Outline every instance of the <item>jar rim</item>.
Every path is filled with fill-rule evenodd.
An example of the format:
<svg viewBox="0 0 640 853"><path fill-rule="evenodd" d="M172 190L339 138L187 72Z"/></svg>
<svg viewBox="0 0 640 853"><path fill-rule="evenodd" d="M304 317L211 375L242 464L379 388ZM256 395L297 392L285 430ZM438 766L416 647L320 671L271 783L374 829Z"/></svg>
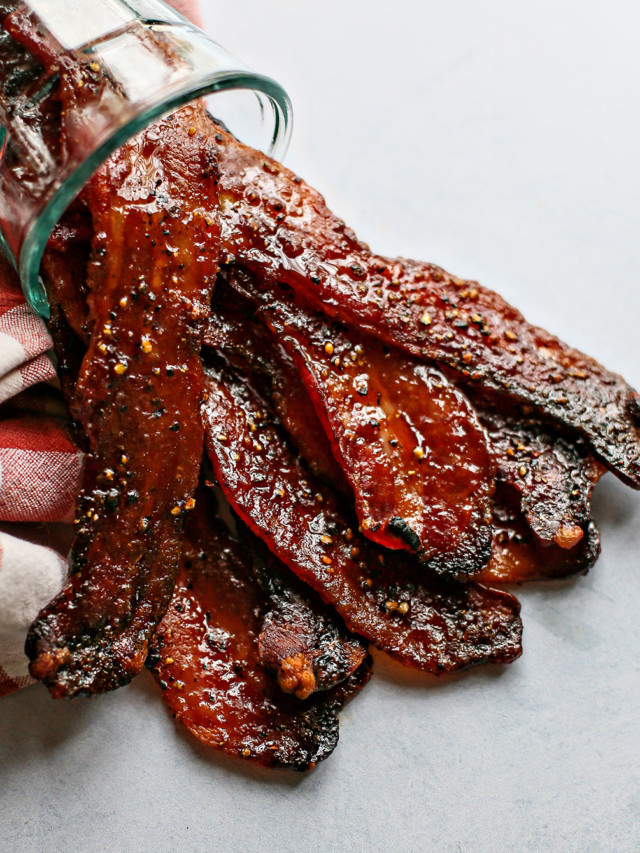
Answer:
<svg viewBox="0 0 640 853"><path fill-rule="evenodd" d="M147 106L142 112L131 117L83 160L56 190L27 230L20 253L18 268L22 289L29 305L46 320L50 317L49 302L40 275L40 265L49 237L65 211L94 173L111 155L128 140L157 120L172 113L189 102L220 92L244 90L266 96L273 111L273 129L267 155L282 158L286 152L292 131L293 114L290 98L282 86L270 77L247 70L215 72L155 103Z"/></svg>

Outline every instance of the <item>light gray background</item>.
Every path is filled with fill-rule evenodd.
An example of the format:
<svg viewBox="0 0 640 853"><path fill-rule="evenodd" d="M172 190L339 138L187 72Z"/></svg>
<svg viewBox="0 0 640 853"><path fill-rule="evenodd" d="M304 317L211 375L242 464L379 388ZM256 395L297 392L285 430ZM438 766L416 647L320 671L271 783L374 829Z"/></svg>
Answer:
<svg viewBox="0 0 640 853"><path fill-rule="evenodd" d="M603 533L603 556L590 576L580 581L522 590L525 656L506 670L490 669L438 682L406 672L377 656L377 676L366 693L343 713L340 745L333 757L307 777L257 771L203 750L173 726L149 677L103 699L54 704L40 687L0 701L0 849L12 851L372 851L632 851L640 849L638 560L640 499L609 476L598 488L594 509ZM276 77L288 88L296 107L296 126L287 162L325 193L333 208L380 251L428 259L496 288L535 321L595 356L639 387L640 263L639 167L640 5L619 0L394 0L306 0L204 0L208 30L254 67Z"/></svg>

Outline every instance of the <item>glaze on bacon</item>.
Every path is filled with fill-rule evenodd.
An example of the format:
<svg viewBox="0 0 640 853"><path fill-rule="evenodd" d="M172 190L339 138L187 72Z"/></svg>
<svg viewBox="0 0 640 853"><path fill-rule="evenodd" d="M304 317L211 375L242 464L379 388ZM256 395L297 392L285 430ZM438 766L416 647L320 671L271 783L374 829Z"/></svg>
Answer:
<svg viewBox="0 0 640 853"><path fill-rule="evenodd" d="M359 534L356 523L341 511L330 489L314 479L273 420L265 400L227 368L207 367L207 401L204 407L206 449L224 495L240 517L297 576L318 592L325 602L334 606L349 628L406 665L437 674L487 662L509 662L521 654L521 626L518 601L511 596L474 583L447 582L433 577L412 557L400 551L386 552Z"/></svg>
<svg viewBox="0 0 640 853"><path fill-rule="evenodd" d="M360 526L367 537L387 547L419 551L432 570L453 576L478 572L488 561L491 536L491 501L495 470L484 432L466 399L442 374L372 340L348 335L345 330L282 301L261 312L280 346L266 339L265 331L246 311L239 317L242 294L230 292L226 281L217 285L207 339L234 362L263 380L268 375L269 394L286 428L305 459L311 459L312 469L348 493L355 493ZM334 452L317 433L323 423ZM245 293L251 285L246 279L235 287ZM347 475L351 488L343 488L343 473L335 473L335 468ZM300 387L296 366L303 378L308 394Z"/></svg>
<svg viewBox="0 0 640 853"><path fill-rule="evenodd" d="M306 699L314 692L328 690L342 682L356 671L366 659L368 643L350 633L334 609L328 606L306 585L302 583L251 534L254 575L268 601L268 606L262 619L259 638L259 651L260 661L265 670L275 676L279 686L286 693L292 693L301 699Z"/></svg>
<svg viewBox="0 0 640 853"><path fill-rule="evenodd" d="M554 543L562 548L571 549L578 545L590 523L591 511L590 505L594 487L606 469L593 456L586 441L579 437L570 437L546 424L533 414L530 407L514 404L483 391L474 393L470 398L488 434L497 462L497 474L499 482L512 486L520 496L520 505L528 525L537 538L546 543Z"/></svg>
<svg viewBox="0 0 640 853"><path fill-rule="evenodd" d="M579 542L569 549L561 547L554 543L545 543L536 538L527 524L520 509L517 494L508 487L502 486L498 489L494 510L494 533L490 561L478 577L478 581L488 584L520 584L531 581L555 580L578 574L585 574L594 565L600 554L600 534L593 521L589 520L585 525L585 531Z"/></svg>
<svg viewBox="0 0 640 853"><path fill-rule="evenodd" d="M327 692L318 693L306 702L285 693L265 672L259 658L259 639L262 626L261 615L269 604L253 575L250 555L239 543L232 540L220 524L200 512L187 523L183 557L174 595L168 610L155 635L147 663L163 691L163 697L175 718L202 742L224 752L268 766L306 770L330 755L338 742L339 728L337 712L361 690L369 678L371 661L367 656L350 677Z"/></svg>
<svg viewBox="0 0 640 853"><path fill-rule="evenodd" d="M190 506L200 467L203 429L199 411L204 389L200 352L202 332L217 267L217 177L214 151L187 130L203 123L199 108L188 108L154 126L122 148L93 179L86 193L95 231L88 274L89 342L73 392L73 413L87 435L89 446L76 513L77 530L71 556L72 574L68 586L37 616L26 643L33 675L46 683L54 696L108 691L130 680L144 664L149 638L170 602L180 555L182 520ZM190 192L194 184L200 188L196 197Z"/></svg>
<svg viewBox="0 0 640 853"><path fill-rule="evenodd" d="M431 264L377 256L329 211L321 195L280 164L238 142L220 126L213 126L220 148L220 205L222 228L222 263L247 269L261 287L265 304L284 287L292 288L298 298L351 328L372 334L383 341L451 372L458 381L486 388L533 407L550 419L584 436L599 459L630 485L640 488L640 397L623 379L541 329L528 324L520 313L498 295L475 282L462 280Z"/></svg>
<svg viewBox="0 0 640 853"><path fill-rule="evenodd" d="M109 159L55 228L43 264L63 391L87 449L68 587L37 616L26 643L32 671L56 697L110 690L130 680L147 660L174 715L202 742L269 766L309 768L332 752L338 737L337 711L365 685L370 673L368 641L404 664L436 675L488 662L509 663L521 654L520 604L508 592L487 585L564 577L589 570L599 555L599 534L590 517L591 494L606 465L629 484L640 487L640 397L618 376L534 326L493 292L425 263L377 256L328 210L321 196L278 163L238 142L197 105L155 124ZM32 204L43 192L42 171L29 155L31 141L45 142L60 167L122 107L122 95L100 62L85 63L44 36L30 10L0 1L0 117L26 155L21 191L0 186L5 212ZM238 517L243 544L232 538L202 495L194 499L204 440L214 474ZM46 78L53 97L34 98Z"/></svg>
<svg viewBox="0 0 640 853"><path fill-rule="evenodd" d="M268 396L278 416L311 470L345 494L352 493L343 471L335 459L329 441L293 362L256 315L251 302L229 285L227 276L220 274L217 281L212 302L212 311L205 330L204 345L222 353L229 362L250 378L252 383L264 394Z"/></svg>
<svg viewBox="0 0 640 853"><path fill-rule="evenodd" d="M483 431L467 399L439 372L369 338L354 335L319 315L312 316L281 303L264 311L266 321L279 342L295 360L320 419L329 435L335 454L354 491L359 524L367 537L390 549L404 548L418 553L432 570L452 576L473 575L487 563L491 536L491 502L495 474L494 463Z"/></svg>

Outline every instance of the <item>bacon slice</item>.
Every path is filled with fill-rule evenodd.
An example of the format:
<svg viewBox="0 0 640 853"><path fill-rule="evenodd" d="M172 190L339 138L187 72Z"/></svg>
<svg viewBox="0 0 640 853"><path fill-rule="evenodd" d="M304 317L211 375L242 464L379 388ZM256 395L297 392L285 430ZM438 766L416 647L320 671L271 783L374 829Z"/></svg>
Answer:
<svg viewBox="0 0 640 853"><path fill-rule="evenodd" d="M275 424L264 399L227 369L210 367L207 372L208 399L204 407L206 449L225 496L239 516L297 576L316 590L343 618L348 628L405 664L433 673L448 672L487 662L509 662L521 654L521 626L517 599L475 583L462 584L436 579L405 552L385 552L358 533L356 524L341 512L330 489L313 479Z"/></svg>
<svg viewBox="0 0 640 853"><path fill-rule="evenodd" d="M326 443L316 436L320 417L355 494L360 524L367 537L388 547L418 550L433 570L460 575L476 573L489 560L494 463L482 429L465 397L441 374L371 340L354 338L338 326L330 326L320 315L312 316L282 301L262 313L286 354L294 358L316 407L317 417L291 363L286 362L255 319L239 293L230 292L228 283L217 284L207 339L239 366L262 379L268 375L269 393L284 424L305 459L312 459L312 469L341 486L343 475L334 473L335 463L327 461ZM243 294L252 286L246 279L239 287Z"/></svg>
<svg viewBox="0 0 640 853"><path fill-rule="evenodd" d="M317 595L259 543L252 546L254 574L269 603L260 627L259 644L260 661L265 670L275 676L281 689L302 699L308 698L312 693L331 689L353 674L363 663L367 655L367 643L349 632L335 611L323 603Z"/></svg>
<svg viewBox="0 0 640 853"><path fill-rule="evenodd" d="M83 200L67 211L61 221L55 226L44 253L41 270L50 299L51 312L57 311L78 339L88 346L91 321L89 314L87 283L87 275L91 251L91 242L93 235L93 226L88 208Z"/></svg>
<svg viewBox="0 0 640 853"><path fill-rule="evenodd" d="M594 565L600 554L600 535L593 521L589 520L585 525L585 534L573 548L567 549L554 544L545 544L536 539L527 525L519 508L517 498L507 487L501 487L497 493L494 509L494 534L491 559L477 579L486 584L519 584L529 581L558 579L581 573L585 574Z"/></svg>
<svg viewBox="0 0 640 853"><path fill-rule="evenodd" d="M87 193L95 229L88 283L91 326L88 345L74 393L74 414L86 432L90 445L77 506L77 533L71 556L72 574L69 584L38 616L29 633L27 648L33 676L44 681L54 696L110 690L130 680L143 666L149 638L170 602L180 555L183 514L189 509L200 466L203 430L199 411L203 395L203 376L199 350L217 265L216 169L213 149L187 129L202 126L202 113L194 107L159 123L123 147L93 179Z"/></svg>
<svg viewBox="0 0 640 853"><path fill-rule="evenodd" d="M576 436L570 437L545 424L527 406L510 405L508 401L487 393L475 391L471 399L488 434L498 462L498 480L512 487L520 494L520 505L528 525L539 540L570 549L577 545L590 525L590 505L594 487L606 469L591 455L587 441Z"/></svg>
<svg viewBox="0 0 640 853"><path fill-rule="evenodd" d="M498 477L501 482L514 486L521 495L521 504L527 523L539 539L569 548L577 544L586 530L593 545L593 532L590 526L590 501L594 486L604 471L603 466L592 457L585 439L561 434L558 429L544 424L531 408L512 403L507 399L481 389L466 389L471 401L490 437L491 445L498 463ZM250 299L255 297L255 285L251 277L240 272L219 276L213 303L214 311L205 335L205 342L220 349L241 371L249 374L265 388L289 435L314 473L321 473L327 481L345 492L341 470L336 474L332 455L313 416L314 411L291 362L282 364L282 348L277 346L256 317ZM294 312L281 297L277 303L285 317ZM279 321L286 337L296 326L295 316L287 328ZM262 313L267 316L274 312L274 301ZM323 345L318 345L314 354L322 356Z"/></svg>
<svg viewBox="0 0 640 853"><path fill-rule="evenodd" d="M240 143L218 126L212 129L220 143L220 197L222 224L222 262L247 268L263 288L265 304L286 285L301 299L351 328L372 333L385 342L448 369L461 381L480 385L530 405L557 422L585 436L596 455L629 484L640 488L640 396L619 377L543 330L527 323L520 313L493 292L473 282L458 279L434 265L377 256L328 210L322 196L278 163Z"/></svg>
<svg viewBox="0 0 640 853"><path fill-rule="evenodd" d="M285 694L266 674L259 660L258 641L261 625L260 614L268 603L254 578L248 553L221 528L209 519L193 524L189 520L182 564L171 604L156 633L147 664L163 690L163 697L174 716L199 740L224 752L265 765L307 770L331 754L338 742L339 730L337 712L360 691L369 678L371 661L368 657L350 678L330 691L317 694L306 702Z"/></svg>
<svg viewBox="0 0 640 853"><path fill-rule="evenodd" d="M256 314L251 301L229 286L228 278L219 274L212 301L212 312L205 331L204 345L217 350L246 376L269 398L284 427L312 472L324 479L343 494L353 494L343 472L336 460L329 441L316 413L312 402L293 362Z"/></svg>
<svg viewBox="0 0 640 853"><path fill-rule="evenodd" d="M312 316L282 302L264 312L268 325L299 367L307 388L355 494L359 524L367 537L389 548L405 548L418 552L435 572L460 575L476 573L488 560L491 535L491 502L494 486L495 465L482 428L466 398L438 371L376 341L349 333L318 315Z"/></svg>

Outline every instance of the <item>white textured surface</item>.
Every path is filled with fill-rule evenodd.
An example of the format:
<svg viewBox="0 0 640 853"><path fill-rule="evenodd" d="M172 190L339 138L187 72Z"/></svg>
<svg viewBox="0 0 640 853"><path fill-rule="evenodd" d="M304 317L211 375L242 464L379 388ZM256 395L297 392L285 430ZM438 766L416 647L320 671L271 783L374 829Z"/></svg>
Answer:
<svg viewBox="0 0 640 853"><path fill-rule="evenodd" d="M516 664L438 682L412 675L378 658L378 678L343 715L341 743L333 757L306 778L256 771L202 750L174 727L146 675L129 688L99 700L54 704L39 687L0 702L0 848L10 851L220 851L227 853L359 851L637 851L640 847L640 650L639 497L608 477L598 489L595 511L603 533L603 556L590 577L571 583L522 590L526 653ZM396 1L204 0L207 27L229 50L286 85L296 106L296 125L288 163L324 191L333 207L380 251L422 257L496 288L537 322L594 355L639 386L640 259L639 150L640 8L634 0L449 0Z"/></svg>

